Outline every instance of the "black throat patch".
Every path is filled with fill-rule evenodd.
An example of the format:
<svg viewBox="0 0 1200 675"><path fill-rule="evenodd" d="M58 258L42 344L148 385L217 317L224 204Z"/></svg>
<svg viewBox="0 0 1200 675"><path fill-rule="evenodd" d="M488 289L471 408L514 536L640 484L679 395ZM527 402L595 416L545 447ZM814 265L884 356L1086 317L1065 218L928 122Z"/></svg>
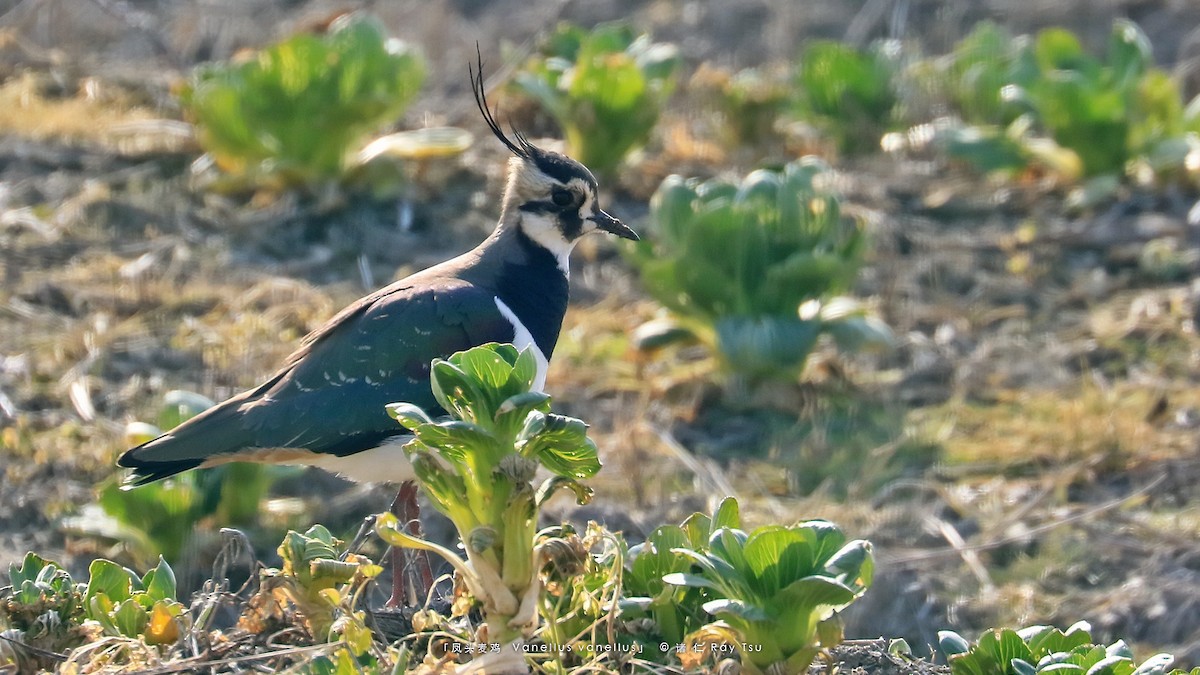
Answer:
<svg viewBox="0 0 1200 675"><path fill-rule="evenodd" d="M496 294L513 312L530 333L538 347L547 359L551 357L559 334L569 299L569 289L567 276L552 253L534 241L518 228L515 235L520 253L505 260L501 265L496 286Z"/></svg>

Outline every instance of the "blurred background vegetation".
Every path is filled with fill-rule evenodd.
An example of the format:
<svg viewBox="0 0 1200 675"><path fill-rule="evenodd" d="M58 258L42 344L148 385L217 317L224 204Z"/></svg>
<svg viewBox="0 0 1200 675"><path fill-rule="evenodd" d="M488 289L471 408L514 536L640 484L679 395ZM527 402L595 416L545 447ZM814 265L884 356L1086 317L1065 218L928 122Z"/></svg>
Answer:
<svg viewBox="0 0 1200 675"><path fill-rule="evenodd" d="M304 335L358 295L471 247L493 227L505 158L474 112L466 71L478 41L499 119L586 162L601 178L602 201L645 237L638 246L586 241L572 269L572 303L547 386L559 408L590 423L604 462L593 506L555 516L601 520L633 541L736 494L747 526L825 516L877 546L876 586L847 614L847 635L904 637L919 650L947 627L971 636L986 626L1089 620L1096 642L1130 641L1176 653L1177 665L1200 665L1200 340L1195 336L1200 268L1200 7L1158 0L1060 3L923 1L573 2L431 2L0 0L0 566L36 551L81 577L99 554L147 570L165 554L184 594L198 587L219 558L221 527L239 526L266 561L285 530L319 522L344 539L390 500L385 490L305 470L230 466L123 493L112 462L129 445L259 381Z"/></svg>

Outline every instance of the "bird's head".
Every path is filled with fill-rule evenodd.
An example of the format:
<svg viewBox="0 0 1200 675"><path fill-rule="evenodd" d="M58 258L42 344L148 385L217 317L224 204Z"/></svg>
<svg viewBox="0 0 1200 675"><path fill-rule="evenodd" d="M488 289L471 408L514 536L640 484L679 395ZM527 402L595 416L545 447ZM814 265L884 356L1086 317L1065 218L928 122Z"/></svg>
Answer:
<svg viewBox="0 0 1200 675"><path fill-rule="evenodd" d="M598 202L598 184L591 171L578 161L559 153L542 149L531 143L521 133L514 131L510 139L495 120L485 98L481 61L478 74L472 76L472 85L478 106L491 131L514 155L509 162L507 183L503 199L502 222L515 224L529 237L561 258L565 257L581 237L591 232L602 231L630 240L639 240L638 235L621 221L600 208Z"/></svg>

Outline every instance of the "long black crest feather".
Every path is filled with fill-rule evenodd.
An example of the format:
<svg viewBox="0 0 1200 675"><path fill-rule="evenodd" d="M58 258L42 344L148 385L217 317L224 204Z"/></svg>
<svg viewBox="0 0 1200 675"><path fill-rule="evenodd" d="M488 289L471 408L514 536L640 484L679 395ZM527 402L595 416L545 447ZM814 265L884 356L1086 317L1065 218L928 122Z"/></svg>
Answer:
<svg viewBox="0 0 1200 675"><path fill-rule="evenodd" d="M473 69L469 63L468 68L473 92L477 105L485 121L495 136L515 155L524 159L532 159L538 149L525 138L519 131L513 130L516 143L508 137L497 122L489 106L486 98L481 51L477 41L477 68Z"/></svg>

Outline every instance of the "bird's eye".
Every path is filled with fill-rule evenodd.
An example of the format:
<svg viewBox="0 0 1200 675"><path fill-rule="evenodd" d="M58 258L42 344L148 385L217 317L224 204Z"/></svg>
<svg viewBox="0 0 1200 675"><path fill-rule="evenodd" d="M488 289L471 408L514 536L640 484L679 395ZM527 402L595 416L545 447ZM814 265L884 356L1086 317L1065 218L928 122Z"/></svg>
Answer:
<svg viewBox="0 0 1200 675"><path fill-rule="evenodd" d="M555 189L552 193L551 197L554 204L560 206L567 206L574 202L574 195L569 190L561 189Z"/></svg>

